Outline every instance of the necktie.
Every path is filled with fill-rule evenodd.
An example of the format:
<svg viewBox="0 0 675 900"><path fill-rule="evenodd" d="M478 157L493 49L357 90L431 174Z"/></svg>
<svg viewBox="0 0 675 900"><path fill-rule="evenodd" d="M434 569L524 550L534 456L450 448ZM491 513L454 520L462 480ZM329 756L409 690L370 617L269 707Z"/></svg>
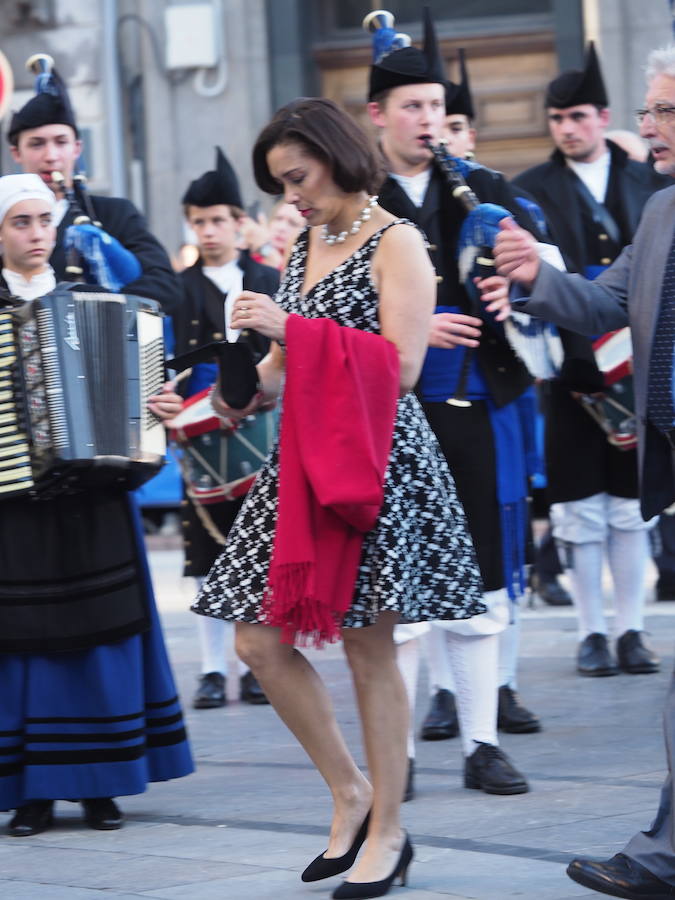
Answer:
<svg viewBox="0 0 675 900"><path fill-rule="evenodd" d="M673 428L675 421L675 414L673 392L673 354L675 342L675 236L668 257L664 276L659 313L651 353L648 380L648 417L659 430L666 432Z"/></svg>

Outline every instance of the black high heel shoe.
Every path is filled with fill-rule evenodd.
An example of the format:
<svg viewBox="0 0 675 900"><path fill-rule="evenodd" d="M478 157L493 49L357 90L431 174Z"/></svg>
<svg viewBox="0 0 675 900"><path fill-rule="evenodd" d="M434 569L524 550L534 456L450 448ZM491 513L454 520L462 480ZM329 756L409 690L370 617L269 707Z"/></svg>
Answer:
<svg viewBox="0 0 675 900"><path fill-rule="evenodd" d="M407 884L407 872L414 855L412 846L406 832L404 842L399 859L392 874L388 878L375 882L359 883L344 881L341 886L336 889L332 895L335 900L366 900L387 895L394 881L398 877L402 886Z"/></svg>
<svg viewBox="0 0 675 900"><path fill-rule="evenodd" d="M370 816L370 812L368 812L348 851L340 857L326 858L322 853L314 859L302 873L301 878L303 882L313 882L337 875L351 868L362 845L366 838Z"/></svg>

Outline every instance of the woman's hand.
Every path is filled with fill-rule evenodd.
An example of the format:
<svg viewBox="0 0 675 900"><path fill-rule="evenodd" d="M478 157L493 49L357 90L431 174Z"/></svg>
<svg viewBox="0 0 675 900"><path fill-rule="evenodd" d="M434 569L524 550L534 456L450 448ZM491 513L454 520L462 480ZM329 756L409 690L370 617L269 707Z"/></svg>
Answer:
<svg viewBox="0 0 675 900"><path fill-rule="evenodd" d="M511 307L509 300L509 283L507 279L499 275L495 275L484 278L475 278L474 282L480 292L480 297L481 301L487 304L486 311L495 314L496 321L503 321L510 315Z"/></svg>
<svg viewBox="0 0 675 900"><path fill-rule="evenodd" d="M174 418L183 409L183 398L174 391L174 383L171 381L165 383L160 394L149 397L147 403L150 410L159 418L163 420L168 420Z"/></svg>
<svg viewBox="0 0 675 900"><path fill-rule="evenodd" d="M483 323L481 319L463 314L446 312L432 314L429 336L429 347L452 349L458 346L473 347L478 347Z"/></svg>
<svg viewBox="0 0 675 900"><path fill-rule="evenodd" d="M229 406L223 399L219 389L219 383L216 383L212 389L210 395L210 399L211 405L217 415L224 420L226 426L236 422L252 414L259 408L262 398L262 393L256 393L252 399L246 407L242 409L237 409Z"/></svg>
<svg viewBox="0 0 675 900"><path fill-rule="evenodd" d="M233 306L230 326L234 329L252 329L274 340L283 342L288 314L279 307L269 296L244 290L236 299Z"/></svg>

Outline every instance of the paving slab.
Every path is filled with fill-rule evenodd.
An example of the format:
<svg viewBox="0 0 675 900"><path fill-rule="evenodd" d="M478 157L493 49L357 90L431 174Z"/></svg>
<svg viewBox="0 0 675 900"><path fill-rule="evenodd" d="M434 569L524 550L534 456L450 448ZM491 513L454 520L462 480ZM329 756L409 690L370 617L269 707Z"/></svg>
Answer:
<svg viewBox="0 0 675 900"><path fill-rule="evenodd" d="M543 732L533 735L501 735L502 747L530 781L532 792L516 797L497 797L463 789L460 741L417 742L417 798L403 807L403 819L412 836L416 852L408 886L393 893L402 900L575 900L600 896L568 880L564 866L576 855L610 856L654 816L665 769L660 713L670 680L675 632L675 604L649 602L646 612L651 644L664 660L660 674L583 680L574 670L577 635L574 611L537 606L523 610L520 692L524 703L542 716ZM230 702L224 709L195 711L189 707L199 672L195 617L187 611L194 592L192 581L180 578L180 553L172 548L150 553L160 610L198 767L194 776L151 786L144 794L120 799L127 823L120 831L104 833L87 829L76 804L58 803L56 827L34 838L18 840L0 834L0 899L14 900L126 900L143 897L189 900L311 900L328 897L340 878L305 886L299 879L300 870L326 845L331 803L321 778L270 707L255 707L237 702L238 676L228 679ZM338 645L308 653L326 682L348 742L361 766L363 755L349 674ZM428 686L422 672L416 714L418 727L426 712ZM0 813L0 831L10 814Z"/></svg>

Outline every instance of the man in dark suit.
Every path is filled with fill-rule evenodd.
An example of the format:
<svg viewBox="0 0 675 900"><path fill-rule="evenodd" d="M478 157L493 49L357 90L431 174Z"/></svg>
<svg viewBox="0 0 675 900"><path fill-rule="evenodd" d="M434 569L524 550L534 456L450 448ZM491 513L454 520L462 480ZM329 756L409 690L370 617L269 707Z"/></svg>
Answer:
<svg viewBox="0 0 675 900"><path fill-rule="evenodd" d="M641 510L645 519L653 517L675 501L675 402L673 396L673 357L675 338L675 187L669 187L649 199L631 246L625 248L616 262L593 283L577 275L562 274L539 262L530 235L510 222L498 237L495 252L499 270L524 286L531 296L522 306L527 312L553 320L562 327L593 335L630 324L633 344ZM669 773L662 790L659 810L651 828L634 836L622 852L605 862L576 858L566 870L572 879L604 894L630 899L675 897L675 851L673 825L673 770L675 766L675 685L672 681L664 717ZM671 48L651 53L647 68L648 87L644 109L637 112L642 135L650 144L657 172L675 178L675 51Z"/></svg>
<svg viewBox="0 0 675 900"><path fill-rule="evenodd" d="M82 148L74 113L64 93L41 92L31 99L12 117L7 135L12 156L25 173L38 174L59 198L53 219L57 227L55 248L50 259L57 281L66 280L66 255L63 244L66 228L73 223L77 213L61 195L62 191L52 177L55 172L60 173L68 190L72 187L74 169ZM144 218L127 199L90 195L96 219L104 230L115 238L137 258L142 271L139 277L121 287L122 293L135 294L156 300L167 313L176 308L180 300L180 289L165 251L149 231Z"/></svg>
<svg viewBox="0 0 675 900"><path fill-rule="evenodd" d="M268 352L270 340L252 330L234 331L230 326L231 310L236 297L244 290L273 295L279 286L279 271L252 260L248 251L239 251L238 246L240 225L245 218L237 176L221 149L216 148L216 170L207 172L190 184L182 199L186 221L196 236L200 256L194 264L179 275L186 296L172 318L178 355L215 341L238 341L249 345L256 363ZM184 499L181 518L186 553L184 575L203 579L222 550L222 544L241 506L244 497L209 505L208 510L197 510L191 500ZM226 671L225 634L234 627L220 619L198 616L202 671L193 703L195 708L215 708L226 703ZM216 379L215 364L199 362L193 369L186 390L188 397L211 385ZM247 670L240 679L240 698L251 703L267 703L266 698L251 671ZM204 526L202 519L205 514L210 518L211 534ZM220 440L230 440L222 434Z"/></svg>
<svg viewBox="0 0 675 900"><path fill-rule="evenodd" d="M584 676L614 676L620 669L634 674L658 671L658 660L643 642L644 579L650 553L647 526L639 517L636 451L612 447L576 397L603 389L590 340L568 331L560 332L565 354L560 374L545 385L547 482L555 536L566 547L574 598L579 613L579 642L576 668ZM607 93L594 47L591 42L584 70L564 72L548 85L546 104L550 131L557 148L548 161L519 175L514 183L531 194L545 213L553 242L559 246L568 269L593 279L612 263L634 235L645 203L654 192L669 183L650 166L631 160L621 148L604 137L609 118ZM605 545L615 593L618 668L609 647L603 607L602 573Z"/></svg>

